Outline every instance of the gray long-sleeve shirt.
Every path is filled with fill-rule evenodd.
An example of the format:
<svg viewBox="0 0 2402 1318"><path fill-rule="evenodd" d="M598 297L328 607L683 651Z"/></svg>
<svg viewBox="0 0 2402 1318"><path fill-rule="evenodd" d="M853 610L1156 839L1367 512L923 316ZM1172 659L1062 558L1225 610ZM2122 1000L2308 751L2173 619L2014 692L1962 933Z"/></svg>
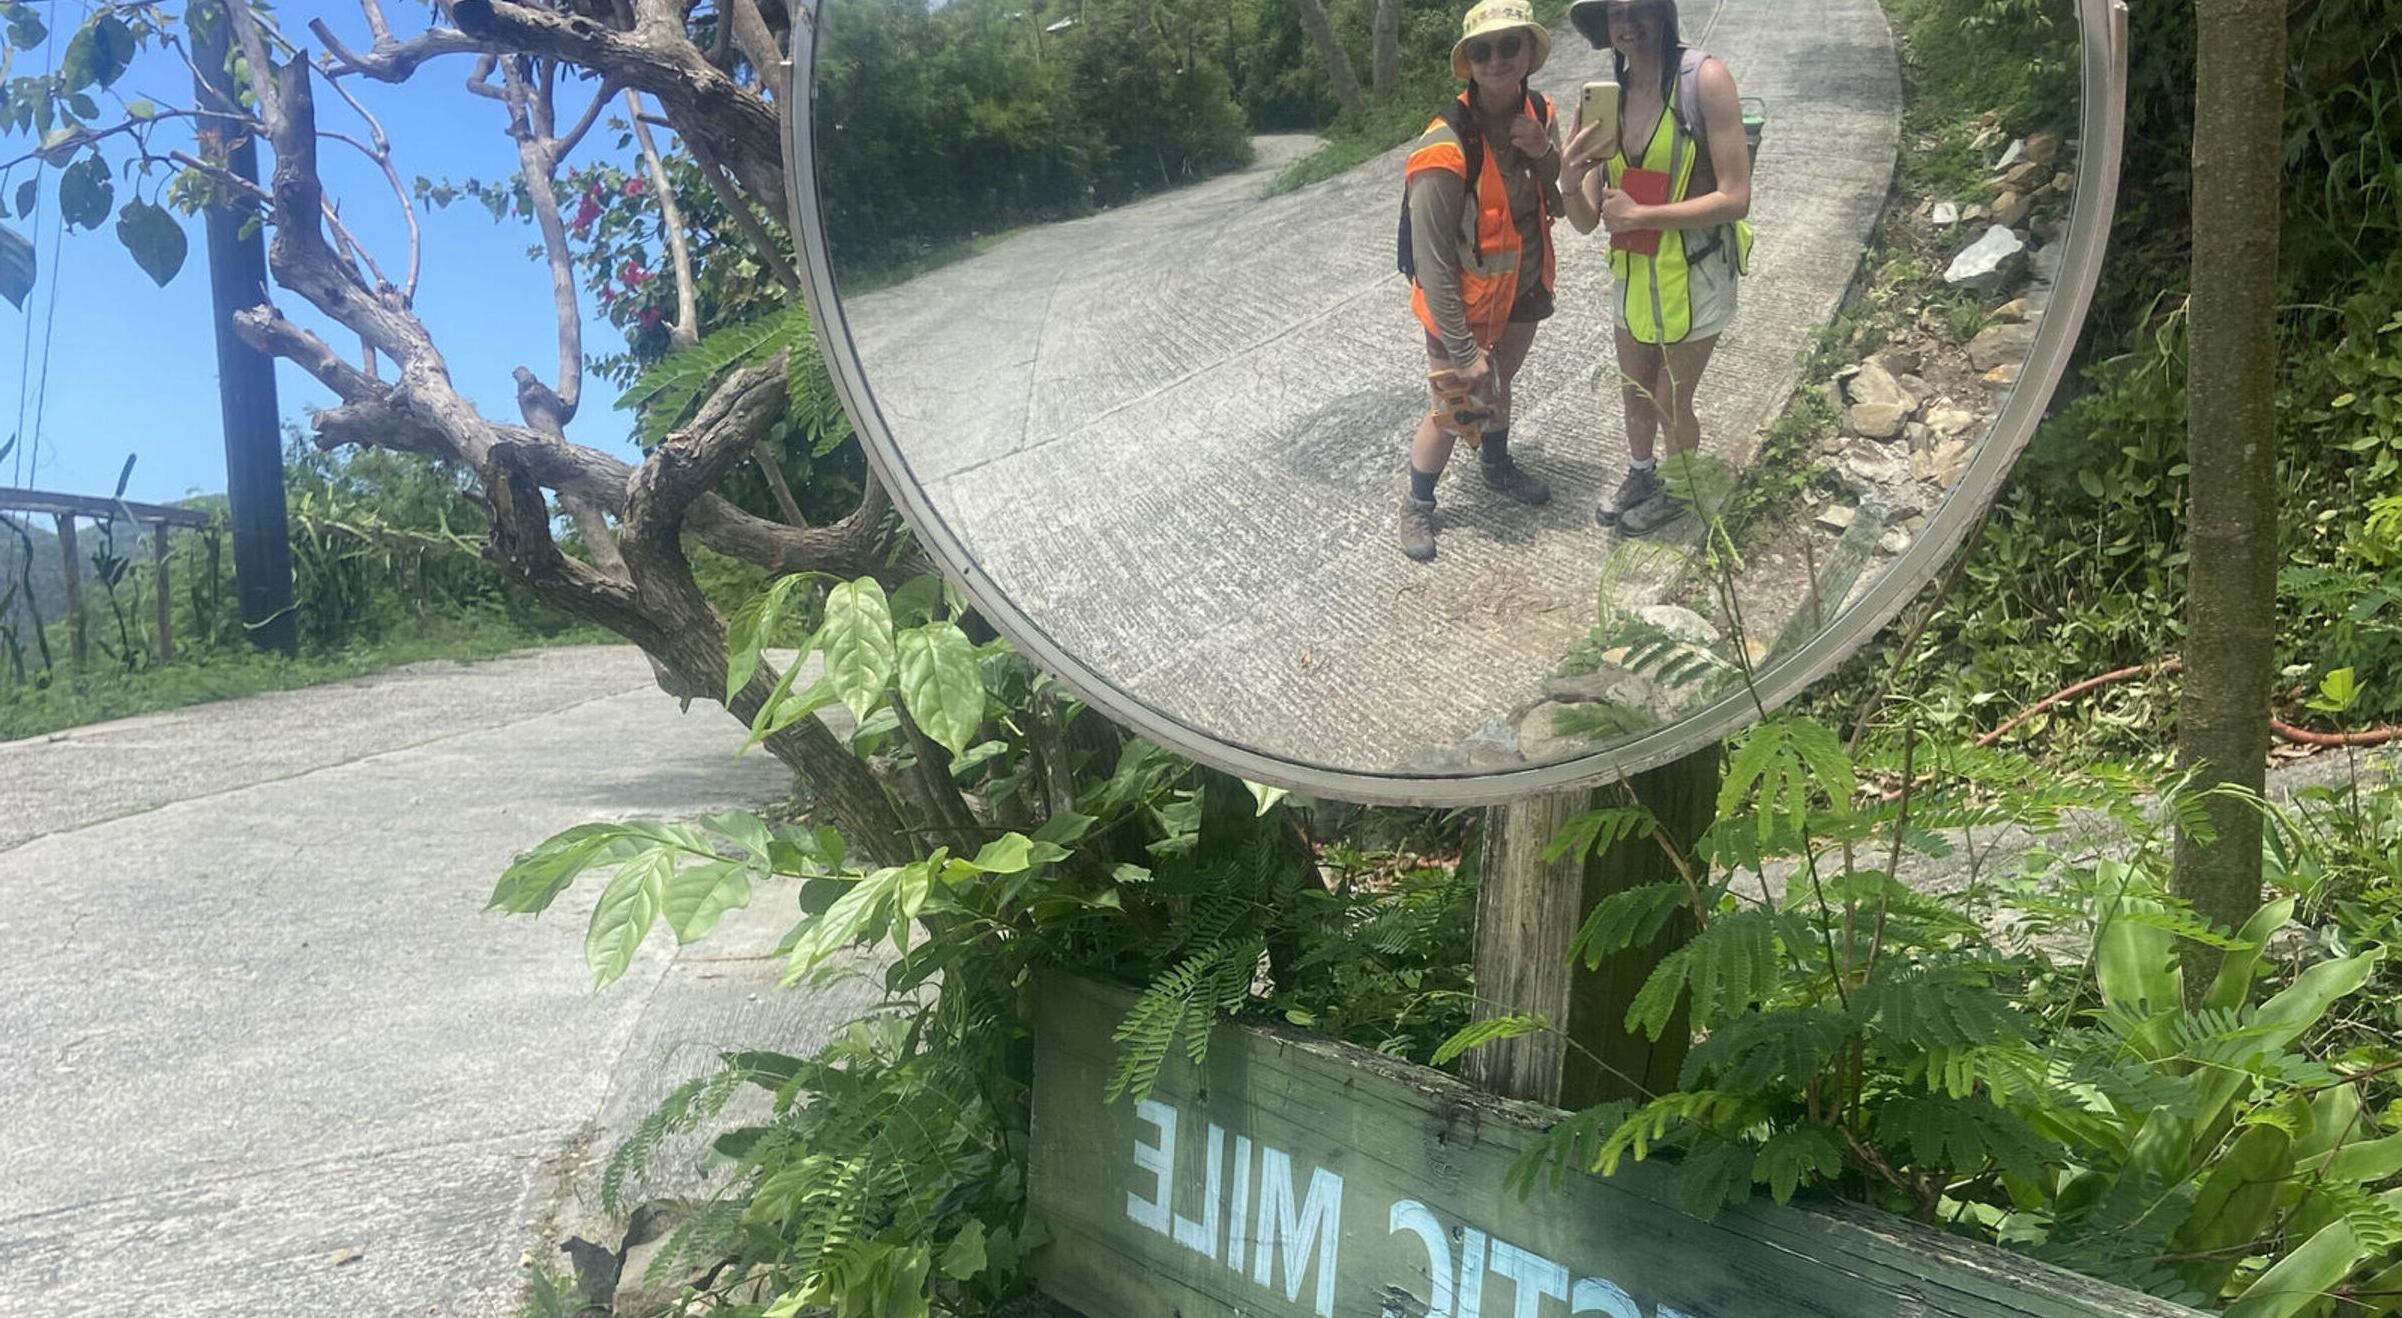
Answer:
<svg viewBox="0 0 2402 1318"><path fill-rule="evenodd" d="M1463 252L1462 211L1468 195L1468 180L1445 169L1426 169L1411 178L1407 192L1416 278L1449 359L1461 367L1477 361L1478 349L1468 323L1460 279ZM1534 171L1534 162L1520 153L1504 134L1497 138L1487 133L1484 150L1500 172L1520 238L1522 275L1539 277L1543 225L1540 210L1541 185Z"/></svg>

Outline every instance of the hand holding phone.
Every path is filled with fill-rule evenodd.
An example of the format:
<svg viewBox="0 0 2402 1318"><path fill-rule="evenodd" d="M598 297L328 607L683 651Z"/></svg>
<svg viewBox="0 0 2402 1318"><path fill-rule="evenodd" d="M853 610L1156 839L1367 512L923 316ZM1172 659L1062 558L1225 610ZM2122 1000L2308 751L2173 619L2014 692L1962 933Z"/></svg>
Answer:
<svg viewBox="0 0 2402 1318"><path fill-rule="evenodd" d="M1590 157L1597 162L1617 153L1619 149L1619 89L1614 80L1606 79L1584 83L1579 111L1579 136L1585 136L1589 130L1599 127L1600 131L1590 135L1595 144Z"/></svg>

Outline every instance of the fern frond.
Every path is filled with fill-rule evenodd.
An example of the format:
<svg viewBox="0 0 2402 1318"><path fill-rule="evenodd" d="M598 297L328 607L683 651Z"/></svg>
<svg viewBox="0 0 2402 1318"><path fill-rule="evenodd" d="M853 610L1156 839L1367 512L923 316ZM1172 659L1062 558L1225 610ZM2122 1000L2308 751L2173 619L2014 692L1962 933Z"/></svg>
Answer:
<svg viewBox="0 0 2402 1318"><path fill-rule="evenodd" d="M1440 1067L1470 1050L1488 1042L1526 1036L1548 1028L1548 1022L1540 1015L1504 1015L1474 1021L1451 1036L1433 1054L1431 1065Z"/></svg>
<svg viewBox="0 0 2402 1318"><path fill-rule="evenodd" d="M781 312L715 331L688 348L673 352L646 371L616 402L619 410L641 410L640 442L645 449L663 440L713 381L737 365L765 360L780 351L815 357L806 307L797 302Z"/></svg>
<svg viewBox="0 0 2402 1318"><path fill-rule="evenodd" d="M1205 1059L1207 1044L1216 1016L1239 1005L1248 995L1252 975L1265 946L1259 938L1222 940L1200 949L1155 979L1138 998L1111 1037L1121 1047L1103 1101L1113 1102L1123 1095L1147 1098L1179 1032L1185 1033L1188 1059L1197 1066Z"/></svg>
<svg viewBox="0 0 2402 1318"><path fill-rule="evenodd" d="M1680 1088L1695 1088L1706 1078L1711 1088L1758 1091L1774 1088L1799 1089L1838 1056L1853 1032L1853 1023L1834 1011L1814 1005L1741 1014L1719 1027L1691 1050L1677 1080Z"/></svg>
<svg viewBox="0 0 2402 1318"><path fill-rule="evenodd" d="M670 1137L696 1129L701 1123L718 1115L747 1079L742 1068L730 1065L690 1079L675 1087L617 1146L604 1168L600 1186L603 1211L614 1218L624 1211L623 1192L629 1178L639 1179L662 1143Z"/></svg>
<svg viewBox="0 0 2402 1318"><path fill-rule="evenodd" d="M2053 1148L2018 1115L1981 1098L1958 1099L1943 1095L1898 1097L1882 1106L1876 1115L1876 1132L1881 1144L1905 1151L1919 1169L1950 1177L1979 1174L1991 1166L2028 1181L2039 1177Z"/></svg>
<svg viewBox="0 0 2402 1318"><path fill-rule="evenodd" d="M1633 1000L1625 1016L1625 1027L1656 1040L1662 1036L1681 997L1689 994L1691 1022L1704 1029L1720 1018L1766 999L1783 982L1773 913L1757 907L1719 918L1660 962Z"/></svg>
<svg viewBox="0 0 2402 1318"><path fill-rule="evenodd" d="M1612 894L1596 905L1572 939L1567 953L1571 959L1581 959L1588 968L1597 968L1605 957L1628 948L1649 946L1676 911L1683 908L1689 894L1681 883L1647 884Z"/></svg>

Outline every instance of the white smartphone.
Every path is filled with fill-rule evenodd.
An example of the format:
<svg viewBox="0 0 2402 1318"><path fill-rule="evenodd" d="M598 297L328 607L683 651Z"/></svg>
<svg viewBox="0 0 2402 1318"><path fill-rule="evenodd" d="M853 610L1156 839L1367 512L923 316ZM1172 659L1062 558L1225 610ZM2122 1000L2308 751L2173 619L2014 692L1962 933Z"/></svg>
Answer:
<svg viewBox="0 0 2402 1318"><path fill-rule="evenodd" d="M1596 159L1605 159L1619 150L1619 89L1614 80L1589 81L1583 85L1580 118L1585 128L1602 125L1603 129L1593 150Z"/></svg>

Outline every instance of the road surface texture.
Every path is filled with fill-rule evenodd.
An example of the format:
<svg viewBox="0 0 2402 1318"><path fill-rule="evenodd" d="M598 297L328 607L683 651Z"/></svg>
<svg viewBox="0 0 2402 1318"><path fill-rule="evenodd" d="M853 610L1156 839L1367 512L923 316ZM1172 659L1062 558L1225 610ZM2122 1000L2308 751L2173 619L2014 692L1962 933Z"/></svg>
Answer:
<svg viewBox="0 0 2402 1318"><path fill-rule="evenodd" d="M705 1068L716 1045L806 1048L865 1002L864 992L779 993L766 949L791 910L763 889L761 910L680 954L657 935L621 981L594 995L580 952L595 885L581 884L541 919L482 913L494 880L513 854L576 822L770 803L788 791L789 776L771 758L733 757L742 729L713 705L680 714L635 650L614 647L547 650L478 665L422 664L352 683L230 701L0 745L0 1112L0 1315L512 1315L537 1225L591 1220L570 1184L674 1082Z"/></svg>
<svg viewBox="0 0 2402 1318"><path fill-rule="evenodd" d="M1398 553L1394 527L1408 435L1425 406L1423 341L1393 263L1402 149L1298 193L1263 200L1263 182L1307 143L1267 138L1254 168L1079 221L1041 227L903 285L845 301L867 379L915 477L996 584L1052 638L1137 699L1216 736L1279 756L1369 772L1425 763L1429 749L1463 744L1539 697L1541 679L1592 625L1600 565L1615 541L1591 516L1627 462L1608 324L1606 243L1557 225L1561 313L1545 325L1517 385L1512 449L1555 487L1548 508L1524 510L1483 489L1472 455L1456 458L1443 484L1439 558L1421 566ZM1723 0L1686 7L1687 39L1718 54L1771 116L1756 166L1754 267L1708 375L1701 410L1708 451L1739 458L1796 385L1798 352L1837 309L1889 186L1901 93L1891 35L1875 0L1826 0L1801 23L1779 0ZM1563 24L1537 84L1572 116L1577 86L1610 73L1606 58Z"/></svg>

